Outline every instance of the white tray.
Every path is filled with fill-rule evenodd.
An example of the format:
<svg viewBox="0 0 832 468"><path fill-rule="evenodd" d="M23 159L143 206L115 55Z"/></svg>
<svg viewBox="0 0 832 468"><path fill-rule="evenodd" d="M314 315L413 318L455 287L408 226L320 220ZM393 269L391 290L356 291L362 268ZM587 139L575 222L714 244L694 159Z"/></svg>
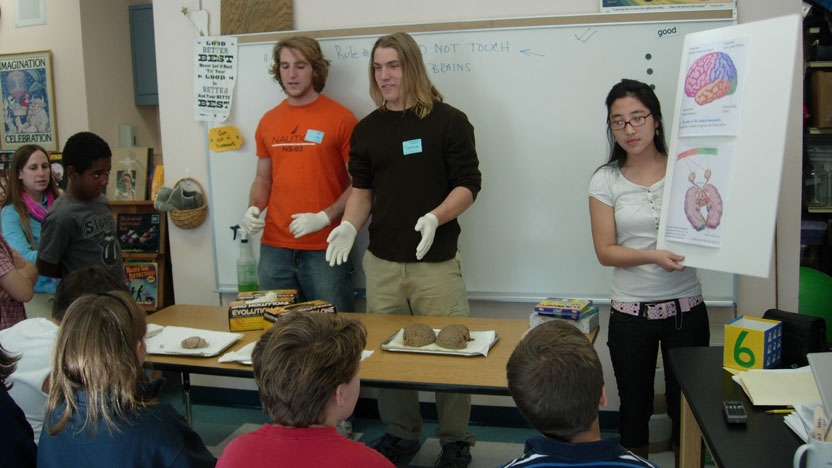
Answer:
<svg viewBox="0 0 832 468"><path fill-rule="evenodd" d="M145 340L148 354L197 356L206 357L216 356L243 336L241 333L233 333L183 327L167 326L155 335ZM181 340L194 336L203 337L208 343L208 347L193 349L182 348Z"/></svg>
<svg viewBox="0 0 832 468"><path fill-rule="evenodd" d="M469 333L472 340L468 342L466 348L457 350L453 349L444 348L434 343L420 347L405 346L403 342L403 335L404 329L402 328L395 333L381 344L381 349L388 351L431 354L438 354L460 356L472 356L481 355L486 356L491 347L499 340L499 334L494 331L470 331ZM434 328L434 332L438 334L440 330Z"/></svg>

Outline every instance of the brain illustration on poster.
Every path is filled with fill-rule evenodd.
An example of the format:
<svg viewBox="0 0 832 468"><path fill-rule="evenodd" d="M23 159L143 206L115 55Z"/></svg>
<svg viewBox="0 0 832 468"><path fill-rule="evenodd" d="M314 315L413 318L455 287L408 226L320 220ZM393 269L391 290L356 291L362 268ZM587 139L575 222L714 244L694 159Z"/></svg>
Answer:
<svg viewBox="0 0 832 468"><path fill-rule="evenodd" d="M697 231L701 231L705 229L716 229L719 225L722 217L723 201L718 189L711 181L713 172L709 164L710 158L718 155L718 148L701 147L682 152L677 157L677 161L688 158L688 163L692 163L688 179L691 185L685 193L684 212L691 226ZM694 156L704 156L704 165L699 161L694 160ZM701 183L697 183L698 171L703 180ZM706 215L702 213L704 207Z"/></svg>
<svg viewBox="0 0 832 468"><path fill-rule="evenodd" d="M723 52L711 52L698 58L687 72L685 82L685 92L687 96L694 98L695 102L701 106L734 93L737 86L737 70L730 56Z"/></svg>

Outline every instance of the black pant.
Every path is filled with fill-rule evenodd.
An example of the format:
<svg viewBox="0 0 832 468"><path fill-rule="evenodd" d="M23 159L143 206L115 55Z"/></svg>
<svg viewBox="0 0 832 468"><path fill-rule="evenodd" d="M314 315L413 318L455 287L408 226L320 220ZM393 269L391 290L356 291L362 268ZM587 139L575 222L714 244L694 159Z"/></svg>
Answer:
<svg viewBox="0 0 832 468"><path fill-rule="evenodd" d="M704 303L684 313L664 319L654 320L613 311L610 316L608 338L607 342L615 375L620 400L619 419L619 429L622 445L627 448L642 447L649 444L649 420L653 412L654 384L658 350L660 346L664 362L665 384L668 413L672 421L672 437L675 444L679 443L680 389L676 378L667 364L669 350L677 347L708 346L710 335L707 309Z"/></svg>

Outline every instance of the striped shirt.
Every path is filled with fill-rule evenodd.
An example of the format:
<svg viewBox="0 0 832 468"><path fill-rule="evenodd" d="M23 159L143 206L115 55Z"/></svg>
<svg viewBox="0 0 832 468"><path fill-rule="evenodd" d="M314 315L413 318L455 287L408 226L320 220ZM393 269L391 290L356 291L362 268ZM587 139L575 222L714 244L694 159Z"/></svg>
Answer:
<svg viewBox="0 0 832 468"><path fill-rule="evenodd" d="M577 443L568 443L538 436L527 439L525 444L524 455L506 464L502 468L543 468L566 467L617 468L658 468L657 466L642 458L628 451L620 445L618 435L612 437L593 442Z"/></svg>

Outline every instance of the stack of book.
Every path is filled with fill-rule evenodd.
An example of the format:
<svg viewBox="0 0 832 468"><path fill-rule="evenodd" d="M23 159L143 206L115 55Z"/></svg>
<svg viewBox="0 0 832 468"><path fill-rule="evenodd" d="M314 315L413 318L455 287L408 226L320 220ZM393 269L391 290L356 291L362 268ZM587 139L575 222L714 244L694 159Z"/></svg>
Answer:
<svg viewBox="0 0 832 468"><path fill-rule="evenodd" d="M554 298L547 298L537 304L530 318L530 325L534 326L549 320L564 320L574 325L584 333L588 333L599 326L599 310L597 306L594 306L592 300L580 299Z"/></svg>

